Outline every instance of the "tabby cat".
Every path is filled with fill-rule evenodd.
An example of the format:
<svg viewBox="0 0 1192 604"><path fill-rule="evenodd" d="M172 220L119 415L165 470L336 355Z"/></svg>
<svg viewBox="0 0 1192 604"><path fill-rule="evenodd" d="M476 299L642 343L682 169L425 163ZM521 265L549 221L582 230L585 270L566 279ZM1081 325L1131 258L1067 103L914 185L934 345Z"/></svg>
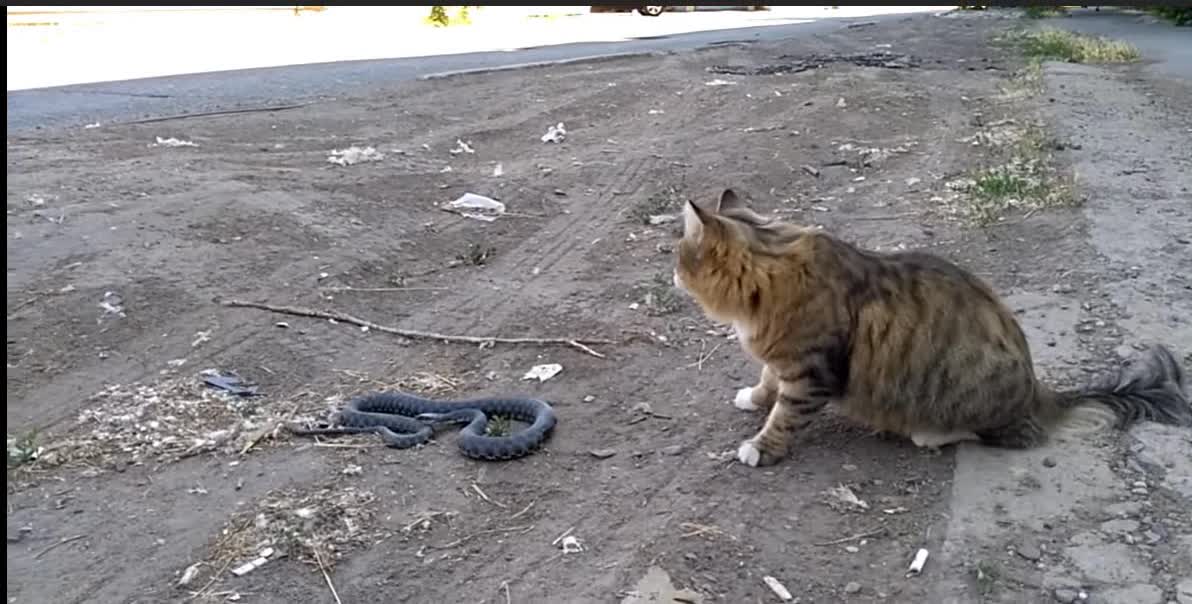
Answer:
<svg viewBox="0 0 1192 604"><path fill-rule="evenodd" d="M831 403L846 416L876 430L908 436L917 446L935 448L969 439L1000 447L1027 448L1044 443L1050 434L1072 434L1113 427L1123 428L1141 419L1192 427L1192 403L1185 391L1184 373L1173 354L1163 346L1152 347L1141 360L1099 385L1078 391L1056 392L1040 382L1035 375L1028 343L1012 312L982 280L947 260L924 252L877 253L863 250L821 231L763 217L747 208L732 190L725 190L714 208L706 210L688 201L684 209L684 234L678 246L674 283L693 297L709 318L734 326L744 349L765 365L757 385L739 390L733 404L742 409L769 413L762 431L740 445L737 459L751 466L773 464L785 456L796 434L819 411Z"/></svg>

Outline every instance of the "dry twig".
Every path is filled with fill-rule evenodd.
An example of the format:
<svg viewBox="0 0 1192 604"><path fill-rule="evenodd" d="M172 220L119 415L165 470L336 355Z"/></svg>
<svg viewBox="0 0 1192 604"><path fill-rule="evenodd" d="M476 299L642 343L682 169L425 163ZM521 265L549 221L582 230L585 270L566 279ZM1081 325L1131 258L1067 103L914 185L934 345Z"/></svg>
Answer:
<svg viewBox="0 0 1192 604"><path fill-rule="evenodd" d="M498 507L503 508L507 508L506 505L492 499L476 484L474 482L471 487L483 500Z"/></svg>
<svg viewBox="0 0 1192 604"><path fill-rule="evenodd" d="M518 532L527 532L533 529L535 525L523 525L511 527L501 528L483 530L445 544L430 547L433 549L449 549L461 545L478 537L490 534L494 534Z"/></svg>
<svg viewBox="0 0 1192 604"><path fill-rule="evenodd" d="M340 286L320 287L320 291L333 292L354 292L377 293L391 292L414 291L445 291L450 288L436 287L362 287Z"/></svg>
<svg viewBox="0 0 1192 604"><path fill-rule="evenodd" d="M514 514L510 518L511 520L519 518L529 512L536 503L536 501L532 501L520 511Z"/></svg>
<svg viewBox="0 0 1192 604"><path fill-rule="evenodd" d="M130 125L152 123L194 118L248 113L267 112L271 112L294 109L304 107L312 103L303 103L299 104L283 105L238 109L220 110L143 119L126 122L122 122L116 125Z"/></svg>
<svg viewBox="0 0 1192 604"><path fill-rule="evenodd" d="M481 344L481 345L494 343L515 344L568 345L598 358L605 358L604 355L583 344L614 344L612 340L583 338L532 338L492 337L442 334L433 332L396 328L379 324L344 313L333 311L322 311L300 307L276 305L232 299L221 302L224 306L240 308L253 308L283 314L339 321L378 331L412 339L437 340L445 342Z"/></svg>
<svg viewBox="0 0 1192 604"><path fill-rule="evenodd" d="M336 603L337 604L342 604L341 600L321 558L318 548L312 548L314 555L325 580L328 587Z"/></svg>
<svg viewBox="0 0 1192 604"><path fill-rule="evenodd" d="M816 543L817 546L827 546L840 544L882 534L886 531L886 527L877 527L877 528L869 530L847 537L825 542Z"/></svg>
<svg viewBox="0 0 1192 604"><path fill-rule="evenodd" d="M86 535L81 534L70 537L64 538L42 550L42 551L35 555L34 559L39 559L51 551L63 545L86 538Z"/></svg>

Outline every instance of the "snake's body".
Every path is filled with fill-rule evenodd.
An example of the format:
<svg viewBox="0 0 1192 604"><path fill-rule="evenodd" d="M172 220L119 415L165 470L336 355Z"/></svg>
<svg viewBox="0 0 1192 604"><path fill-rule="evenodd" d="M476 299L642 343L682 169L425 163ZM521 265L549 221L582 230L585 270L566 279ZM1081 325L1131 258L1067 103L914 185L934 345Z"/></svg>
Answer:
<svg viewBox="0 0 1192 604"><path fill-rule="evenodd" d="M542 400L527 398L482 398L454 401L436 401L401 392L381 392L363 395L352 400L338 412L335 427L309 428L287 427L292 432L300 435L377 433L388 447L402 449L427 443L434 434L433 425L443 423L467 423L460 433L458 445L463 455L475 459L497 461L513 459L527 455L539 447L549 436L557 421L551 405ZM486 436L487 421L493 415L530 423L527 428L505 436Z"/></svg>

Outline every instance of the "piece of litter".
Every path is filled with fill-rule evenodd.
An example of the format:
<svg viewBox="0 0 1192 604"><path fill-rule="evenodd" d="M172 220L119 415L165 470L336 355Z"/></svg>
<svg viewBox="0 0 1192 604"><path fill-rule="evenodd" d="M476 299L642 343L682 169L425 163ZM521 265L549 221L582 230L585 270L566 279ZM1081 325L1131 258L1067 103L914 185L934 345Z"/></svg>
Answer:
<svg viewBox="0 0 1192 604"><path fill-rule="evenodd" d="M156 142L149 146L180 147L198 147L199 145L191 141L184 140L173 137L165 138L159 136L154 138Z"/></svg>
<svg viewBox="0 0 1192 604"><path fill-rule="evenodd" d="M648 220L650 225L656 226L672 222L677 220L677 216L673 215L651 215Z"/></svg>
<svg viewBox="0 0 1192 604"><path fill-rule="evenodd" d="M784 601L789 601L793 599L792 595L786 587L775 578L771 576L764 576L763 581L770 590L780 599Z"/></svg>
<svg viewBox="0 0 1192 604"><path fill-rule="evenodd" d="M850 487L842 484L830 489L826 492L841 503L856 507L863 509L868 509L869 505L855 494Z"/></svg>
<svg viewBox="0 0 1192 604"><path fill-rule="evenodd" d="M560 143L564 141L566 136L566 131L563 121L557 124L549 127L546 133L541 138L542 143Z"/></svg>
<svg viewBox="0 0 1192 604"><path fill-rule="evenodd" d="M230 373L223 373L211 370L203 373L203 381L208 385L239 396L254 396L258 394L257 386L253 385L245 384L240 377Z"/></svg>
<svg viewBox="0 0 1192 604"><path fill-rule="evenodd" d="M456 147L449 151L452 155L456 155L462 153L473 154L474 150L472 146L468 143L458 138L456 142Z"/></svg>
<svg viewBox="0 0 1192 604"><path fill-rule="evenodd" d="M559 364L545 364L532 367L522 378L524 380L532 380L536 379L541 382L549 380L562 371L563 367Z"/></svg>
<svg viewBox="0 0 1192 604"><path fill-rule="evenodd" d="M290 323L283 321L275 323L275 327L285 329L290 327Z"/></svg>
<svg viewBox="0 0 1192 604"><path fill-rule="evenodd" d="M99 122L93 122L95 123L86 124L83 129L92 129L101 127L101 123Z"/></svg>
<svg viewBox="0 0 1192 604"><path fill-rule="evenodd" d="M928 549L920 548L917 552L907 571L906 576L908 577L915 576L921 573L929 555Z"/></svg>
<svg viewBox="0 0 1192 604"><path fill-rule="evenodd" d="M352 146L348 148L340 150L332 150L331 155L327 158L327 162L341 166L347 166L365 162L374 162L384 160L384 155L371 146L365 147Z"/></svg>
<svg viewBox="0 0 1192 604"><path fill-rule="evenodd" d="M649 115L658 115L663 114L666 112L664 110L660 109L650 109L648 112Z"/></svg>
<svg viewBox="0 0 1192 604"><path fill-rule="evenodd" d="M113 314L122 317L126 316L124 310L122 297L118 294L111 291L106 291L99 305L107 314Z"/></svg>
<svg viewBox="0 0 1192 604"><path fill-rule="evenodd" d="M918 185L921 181L921 179L917 177L908 177L905 182L908 187Z"/></svg>
<svg viewBox="0 0 1192 604"><path fill-rule="evenodd" d="M231 572L237 576L242 576L262 566L268 562L268 559L261 557L255 559L247 562L231 570Z"/></svg>
<svg viewBox="0 0 1192 604"><path fill-rule="evenodd" d="M909 511L906 507L896 507L894 508L890 508L881 510L886 514L891 515L905 513Z"/></svg>
<svg viewBox="0 0 1192 604"><path fill-rule="evenodd" d="M495 221L501 215L505 213L507 207L503 203L482 195L471 193L466 193L448 204L448 208L457 212L466 217L487 222Z"/></svg>
<svg viewBox="0 0 1192 604"><path fill-rule="evenodd" d="M584 548L579 539L572 535L568 535L561 540L561 547L564 554L577 553L582 552Z"/></svg>
<svg viewBox="0 0 1192 604"><path fill-rule="evenodd" d="M845 108L847 107L847 103L843 97L840 97L836 103L836 107L841 108Z"/></svg>
<svg viewBox="0 0 1192 604"><path fill-rule="evenodd" d="M494 168L492 174L493 177L499 177L503 176L504 172L502 164L498 163Z"/></svg>
<svg viewBox="0 0 1192 604"><path fill-rule="evenodd" d="M802 168L806 173L815 177L819 177L821 173L819 169L809 165L803 165Z"/></svg>
<svg viewBox="0 0 1192 604"><path fill-rule="evenodd" d="M348 476L356 476L362 474L363 470L361 466L354 464L350 464L341 471L342 474Z"/></svg>
<svg viewBox="0 0 1192 604"><path fill-rule="evenodd" d="M606 448L604 449L594 449L588 452L590 455L598 459L606 459L612 457L616 454L616 449Z"/></svg>
<svg viewBox="0 0 1192 604"><path fill-rule="evenodd" d="M726 80L717 78L704 83L707 86L721 86L736 85L738 82L730 81Z"/></svg>
<svg viewBox="0 0 1192 604"><path fill-rule="evenodd" d="M185 586L192 582L197 575L199 570L202 565L202 562L196 562L185 569L177 584L180 586Z"/></svg>

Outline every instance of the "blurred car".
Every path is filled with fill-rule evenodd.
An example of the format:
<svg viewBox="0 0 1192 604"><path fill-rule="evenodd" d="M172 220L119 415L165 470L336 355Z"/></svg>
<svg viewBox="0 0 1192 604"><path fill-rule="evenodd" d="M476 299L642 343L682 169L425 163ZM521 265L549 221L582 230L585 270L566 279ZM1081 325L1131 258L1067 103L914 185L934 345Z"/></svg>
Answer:
<svg viewBox="0 0 1192 604"><path fill-rule="evenodd" d="M613 12L625 12L634 11L643 16L657 17L669 9L682 11L717 10L766 10L765 6L758 5L740 6L693 6L689 5L675 6L650 6L642 5L638 6L626 5L612 6L608 5L590 6L590 12L594 13Z"/></svg>

